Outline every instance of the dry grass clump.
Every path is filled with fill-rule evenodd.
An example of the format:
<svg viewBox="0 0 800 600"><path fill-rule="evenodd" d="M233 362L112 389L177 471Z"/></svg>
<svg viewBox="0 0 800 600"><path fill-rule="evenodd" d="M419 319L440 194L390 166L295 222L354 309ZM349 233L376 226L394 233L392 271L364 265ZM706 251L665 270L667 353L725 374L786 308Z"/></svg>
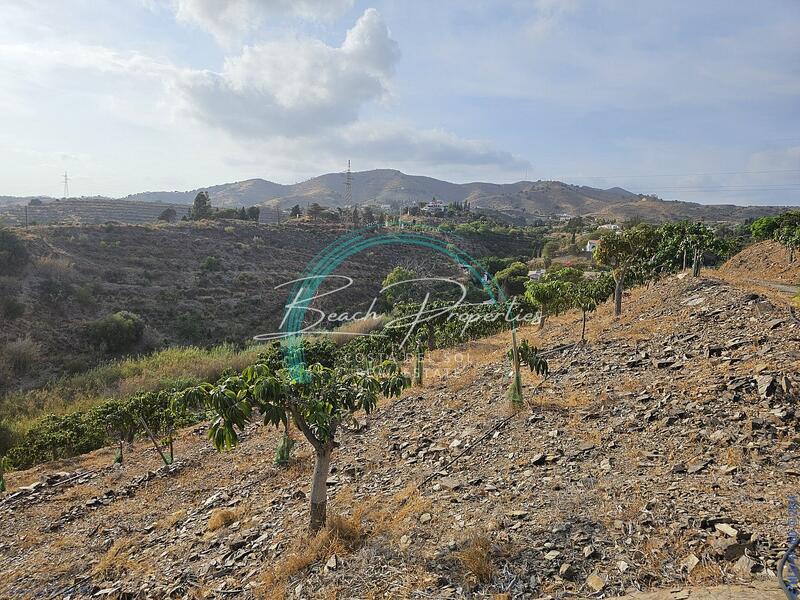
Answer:
<svg viewBox="0 0 800 600"><path fill-rule="evenodd" d="M496 571L496 567L491 557L492 545L490 540L483 536L475 536L470 538L463 549L455 554L456 559L460 562L462 566L475 576L480 582L485 583L491 580Z"/></svg>
<svg viewBox="0 0 800 600"><path fill-rule="evenodd" d="M396 494L387 502L377 497L369 501L361 500L350 515L335 514L328 516L326 528L314 535L299 538L279 562L264 575L261 593L266 600L284 599L290 579L312 565L326 560L334 554L341 556L349 554L361 548L369 539L381 535L400 537L407 529L407 522L416 518L430 507L430 500L421 497L413 483ZM337 499L340 505L355 504L346 490Z"/></svg>
<svg viewBox="0 0 800 600"><path fill-rule="evenodd" d="M15 373L19 375L27 373L39 358L41 351L41 345L27 337L10 342L3 348L2 355L4 361L9 368Z"/></svg>
<svg viewBox="0 0 800 600"><path fill-rule="evenodd" d="M341 346L352 340L355 337L366 335L377 331L383 328L386 323L391 319L385 315L380 315L376 317L349 321L334 330L329 337L334 344Z"/></svg>
<svg viewBox="0 0 800 600"><path fill-rule="evenodd" d="M42 276L51 278L60 281L64 281L68 279L73 267L73 263L66 258L52 257L40 257L35 260L35 266L37 270Z"/></svg>
<svg viewBox="0 0 800 600"><path fill-rule="evenodd" d="M166 530L171 529L186 518L188 514L186 510L182 509L174 512L162 518L156 522L156 527L159 529Z"/></svg>
<svg viewBox="0 0 800 600"><path fill-rule="evenodd" d="M209 518L207 525L207 532L213 532L230 525L241 518L244 511L242 507L235 508L237 509L222 508L214 509Z"/></svg>
<svg viewBox="0 0 800 600"><path fill-rule="evenodd" d="M264 586L260 595L267 600L281 600L286 597L287 586L290 579L294 576L317 562L328 559L332 554L345 554L346 548L329 526L312 536L298 539L290 552L286 553L283 559L266 572L262 580Z"/></svg>
<svg viewBox="0 0 800 600"><path fill-rule="evenodd" d="M121 538L116 540L94 568L94 574L99 575L107 579L119 579L134 568L137 564L130 557L133 548L136 542L135 538Z"/></svg>
<svg viewBox="0 0 800 600"><path fill-rule="evenodd" d="M264 346L253 346L240 351L230 345L225 344L209 349L194 347L173 347L145 356L113 361L78 374L62 378L43 388L20 392L10 393L0 399L0 417L15 423L20 432L26 430L38 416L48 413L59 414L80 410L86 410L110 397L127 397L142 391L158 391L175 387L186 387L204 381L214 380L227 369L240 370L255 362L259 353L264 351ZM14 359L32 363L39 358L38 347L28 339L8 344L0 357L7 370L11 369L8 357L8 351L21 358Z"/></svg>

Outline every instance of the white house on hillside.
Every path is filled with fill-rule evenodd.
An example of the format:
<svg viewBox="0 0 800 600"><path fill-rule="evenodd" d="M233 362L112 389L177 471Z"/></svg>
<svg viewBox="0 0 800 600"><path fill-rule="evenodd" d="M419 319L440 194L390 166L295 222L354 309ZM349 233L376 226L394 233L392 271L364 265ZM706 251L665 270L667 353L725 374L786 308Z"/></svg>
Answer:
<svg viewBox="0 0 800 600"><path fill-rule="evenodd" d="M606 230L617 231L621 230L621 226L615 223L611 223L609 224L599 225L598 229Z"/></svg>
<svg viewBox="0 0 800 600"><path fill-rule="evenodd" d="M443 213L445 209L445 205L440 201L433 198L434 199L421 209L421 211L430 214L436 214Z"/></svg>

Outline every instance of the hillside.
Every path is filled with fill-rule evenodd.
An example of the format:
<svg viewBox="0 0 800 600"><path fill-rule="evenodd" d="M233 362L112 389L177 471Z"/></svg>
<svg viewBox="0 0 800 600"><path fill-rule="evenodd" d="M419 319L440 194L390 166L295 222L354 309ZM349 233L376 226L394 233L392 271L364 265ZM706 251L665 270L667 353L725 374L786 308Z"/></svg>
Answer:
<svg viewBox="0 0 800 600"><path fill-rule="evenodd" d="M800 257L795 258L794 263L789 263L789 252L786 247L774 241L768 240L749 246L728 261L720 268L721 272L727 275L793 285L800 285Z"/></svg>
<svg viewBox="0 0 800 600"><path fill-rule="evenodd" d="M0 359L7 345L27 338L39 347L37 367L21 378L0 368L0 389L38 385L58 375L76 373L115 357L92 345L86 330L93 320L124 309L140 315L146 324L145 338L131 353L147 352L164 346L194 344L210 346L225 342L244 343L255 335L278 330L290 289L274 287L296 279L316 254L348 230L339 226L297 222L280 225L262 225L239 221L217 221L136 226L129 225L39 226L20 231L32 260L21 276L0 278L3 300L21 304L21 313L12 320L0 316ZM462 276L459 269L439 255L420 250L411 255L400 246L382 246L349 259L336 274L353 277L353 286L319 302L318 307L365 309L376 295L384 276L399 264L423 274ZM462 240L462 247L474 256L526 254L531 249L528 237L491 234Z"/></svg>
<svg viewBox="0 0 800 600"><path fill-rule="evenodd" d="M205 438L205 426L184 431L177 444L178 463L166 469L149 446L139 442L122 467L112 467L112 449L9 476L12 493L0 502L0 596L9 597L366 598L597 598L657 588L756 581L753 587L725 588L714 598L782 599L771 579L786 541L787 499L796 491L800 430L796 416L800 380L800 328L781 303L720 279L676 277L633 291L618 321L604 304L590 322L587 345L568 348L551 357L552 376L543 384L526 374L526 409L508 413L507 333L430 356L427 383L382 406L342 436L328 484L334 518L332 529L310 540L303 533L313 458L309 447L301 443L287 471L271 466L278 434L262 426L250 427L240 447L228 454L216 454ZM579 339L579 316L571 313L554 318L542 334L527 328L521 335L548 349Z"/></svg>
<svg viewBox="0 0 800 600"><path fill-rule="evenodd" d="M552 181L523 181L507 184L484 183L480 182L457 184L428 177L408 175L396 170L378 169L353 173L353 201L359 204L368 203L391 206L395 209L437 198L447 203L469 201L474 209L497 211L520 222L544 216L567 215L595 216L610 220L640 219L652 222L686 219L733 223L781 212L780 207L715 205L660 200L616 187L607 190ZM345 205L345 176L341 173L329 173L292 185L283 185L260 179L253 179L184 191L153 191L138 193L119 199L69 200L88 204L68 204L76 214L82 210L90 214L77 216L77 222L97 223L111 220L136 223L155 219L163 207L150 218L128 220L123 208L107 213L108 206L117 207L129 202L136 206L135 214L144 213L143 203L190 205L199 191L207 190L214 205L222 207L261 206L286 210L298 203L302 207L314 202L335 207ZM0 217L19 222L24 218L22 206L27 199L5 197L6 201L16 205L0 209ZM38 222L49 222L70 220L58 214Z"/></svg>
<svg viewBox="0 0 800 600"><path fill-rule="evenodd" d="M105 198L91 198L87 199L71 199L47 201L39 205L31 205L17 204L0 207L0 221L10 225L22 226L28 223L41 225L54 223L99 224L110 222L133 224L152 223L157 221L160 215L166 210L171 209L175 211L175 219L179 220L189 214L189 206L184 204L138 201L127 201Z"/></svg>

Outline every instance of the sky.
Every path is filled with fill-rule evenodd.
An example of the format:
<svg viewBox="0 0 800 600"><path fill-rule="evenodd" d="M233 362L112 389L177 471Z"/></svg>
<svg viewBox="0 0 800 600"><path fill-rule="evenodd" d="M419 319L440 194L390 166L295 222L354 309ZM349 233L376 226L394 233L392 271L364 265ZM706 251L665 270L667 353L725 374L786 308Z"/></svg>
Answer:
<svg viewBox="0 0 800 600"><path fill-rule="evenodd" d="M71 195L122 196L140 191L185 190L257 177L289 185L326 172L343 171L350 159L354 171L388 167L456 182L554 179L601 188L617 186L666 198L711 203L800 205L800 3L795 0L671 0L444 0L430 1L288 0L3 0L0 4L0 195L62 195L64 171L69 173Z"/></svg>

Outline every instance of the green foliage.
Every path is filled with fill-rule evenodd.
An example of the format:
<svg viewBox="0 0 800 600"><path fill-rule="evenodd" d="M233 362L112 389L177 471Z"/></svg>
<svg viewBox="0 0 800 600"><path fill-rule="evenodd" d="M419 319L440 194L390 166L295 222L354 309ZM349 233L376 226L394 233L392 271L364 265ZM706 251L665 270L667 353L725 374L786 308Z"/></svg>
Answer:
<svg viewBox="0 0 800 600"><path fill-rule="evenodd" d="M773 233L773 239L787 247L790 250L789 261L793 262L795 252L800 246L800 211L790 211L776 217L776 227Z"/></svg>
<svg viewBox="0 0 800 600"><path fill-rule="evenodd" d="M190 213L192 219L195 220L207 219L211 217L213 213L209 196L206 191L201 191L196 196L194 200L193 207Z"/></svg>
<svg viewBox="0 0 800 600"><path fill-rule="evenodd" d="M23 242L14 231L0 225L0 275L13 275L18 273L29 263L29 254Z"/></svg>
<svg viewBox="0 0 800 600"><path fill-rule="evenodd" d="M201 270L208 272L218 271L222 269L222 264L219 258L212 256L207 256L201 264Z"/></svg>
<svg viewBox="0 0 800 600"><path fill-rule="evenodd" d="M299 343L285 344L274 342L265 350L258 354L258 362L267 366L270 370L275 371L285 368L302 360L305 364L320 364L327 368L333 368L337 360L337 346L328 338L318 338L314 339L303 339Z"/></svg>
<svg viewBox="0 0 800 600"><path fill-rule="evenodd" d="M523 340L518 347L518 355L520 364L528 366L530 371L546 377L549 371L549 366L547 360L541 356L538 348L529 344L528 340Z"/></svg>
<svg viewBox="0 0 800 600"><path fill-rule="evenodd" d="M495 275L495 280L499 286L501 286L507 295L511 296L522 295L525 291L525 284L529 281L528 274L528 268L526 264L522 262L513 262L507 267L499 271Z"/></svg>
<svg viewBox="0 0 800 600"><path fill-rule="evenodd" d="M9 458L5 456L0 456L0 494L6 491L5 473L11 469L11 462Z"/></svg>
<svg viewBox="0 0 800 600"><path fill-rule="evenodd" d="M15 468L26 468L32 465L47 461L66 458L101 448L109 441L120 441L131 442L135 435L144 434L143 422L158 435L170 435L174 428L196 422L197 416L185 405L172 405L173 392L163 391L156 393L140 393L126 400L109 400L88 410L61 416L49 415L38 420L24 435L19 443L8 451L8 455Z"/></svg>
<svg viewBox="0 0 800 600"><path fill-rule="evenodd" d="M95 344L104 346L109 352L117 352L128 350L140 341L144 332L144 322L137 314L127 311L121 311L105 316L90 324L88 328L90 340Z"/></svg>
<svg viewBox="0 0 800 600"><path fill-rule="evenodd" d="M196 313L192 312L183 312L177 317L175 325L176 332L184 339L191 343L198 343L202 341L203 335L202 321Z"/></svg>
<svg viewBox="0 0 800 600"><path fill-rule="evenodd" d="M542 283L554 282L577 283L583 279L583 272L573 267L561 266L552 267L546 271L540 279Z"/></svg>
<svg viewBox="0 0 800 600"><path fill-rule="evenodd" d="M216 384L203 384L175 396L175 404L202 404L217 416L209 430L209 438L218 450L230 449L238 443L238 431L242 431L253 415L253 409L257 409L265 424L284 426L291 419L315 447L333 441L338 425L351 419L358 410L370 412L375 408L379 396L397 396L409 383L408 378L404 376L396 363L386 361L371 371L348 371L328 368L315 363L304 370L302 376L294 376L289 369L272 370L267 364L260 362L246 369L239 375L229 377Z"/></svg>
<svg viewBox="0 0 800 600"><path fill-rule="evenodd" d="M772 239L775 232L779 226L778 219L775 217L765 216L756 220L750 225L750 229L752 237L757 240L761 240Z"/></svg>
<svg viewBox="0 0 800 600"><path fill-rule="evenodd" d="M544 326L546 319L551 316L556 315L570 307L568 299L568 293L569 289L568 284L562 281L554 280L549 281L527 281L525 288L525 299L532 305L538 308L540 315L540 328Z"/></svg>
<svg viewBox="0 0 800 600"><path fill-rule="evenodd" d="M682 221L678 223L661 225L657 231L659 239L651 276L656 276L659 272L680 270L687 264L691 264L694 276L699 275L701 266L707 256L715 259L725 256L728 251L728 245L711 227L699 222Z"/></svg>
<svg viewBox="0 0 800 600"><path fill-rule="evenodd" d="M383 294L390 306L397 302L408 301L412 299L416 287L413 282L409 283L403 283L417 278L417 274L413 270L407 269L401 266L397 266L386 276L382 283Z"/></svg>

